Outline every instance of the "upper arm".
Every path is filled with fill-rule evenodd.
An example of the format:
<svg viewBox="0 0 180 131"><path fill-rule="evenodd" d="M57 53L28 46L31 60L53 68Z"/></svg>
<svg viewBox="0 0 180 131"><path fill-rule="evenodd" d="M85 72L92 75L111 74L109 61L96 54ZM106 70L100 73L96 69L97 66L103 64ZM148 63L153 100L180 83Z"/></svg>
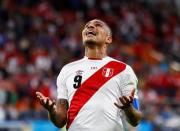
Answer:
<svg viewBox="0 0 180 131"><path fill-rule="evenodd" d="M138 93L138 87L137 89L138 85L137 87L138 82L137 78L134 72L130 66L127 66L126 71L123 75L122 82L123 84L121 86L121 92L123 96L130 96L133 89L135 89L133 104L133 107L138 110L139 110L139 106Z"/></svg>
<svg viewBox="0 0 180 131"><path fill-rule="evenodd" d="M68 99L68 93L66 85L66 74L67 72L65 68L62 68L62 69L59 74L57 78L56 85L57 83L57 99L63 99L61 98L65 99Z"/></svg>
<svg viewBox="0 0 180 131"><path fill-rule="evenodd" d="M131 94L131 92L134 88L135 90L135 92L134 97L137 98L138 98L137 92L138 92L137 86L138 82L137 78L134 72L131 67L127 65L125 72L122 74L121 81L120 80L121 84L121 91L122 95L126 96L130 96Z"/></svg>
<svg viewBox="0 0 180 131"><path fill-rule="evenodd" d="M57 83L56 81L57 85L57 92L58 96L57 94L56 108L56 112L62 117L66 120L67 118L67 116L68 104L69 106L68 101L68 95L67 88L65 82L65 75L66 77L65 72L67 71L63 68L59 74L57 78Z"/></svg>

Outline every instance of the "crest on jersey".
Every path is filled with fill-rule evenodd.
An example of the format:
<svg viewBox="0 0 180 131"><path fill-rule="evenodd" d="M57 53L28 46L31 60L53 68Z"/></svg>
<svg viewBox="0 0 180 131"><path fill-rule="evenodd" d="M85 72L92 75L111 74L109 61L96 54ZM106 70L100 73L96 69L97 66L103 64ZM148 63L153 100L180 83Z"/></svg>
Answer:
<svg viewBox="0 0 180 131"><path fill-rule="evenodd" d="M102 75L105 77L111 77L113 75L114 69L112 68L103 68Z"/></svg>

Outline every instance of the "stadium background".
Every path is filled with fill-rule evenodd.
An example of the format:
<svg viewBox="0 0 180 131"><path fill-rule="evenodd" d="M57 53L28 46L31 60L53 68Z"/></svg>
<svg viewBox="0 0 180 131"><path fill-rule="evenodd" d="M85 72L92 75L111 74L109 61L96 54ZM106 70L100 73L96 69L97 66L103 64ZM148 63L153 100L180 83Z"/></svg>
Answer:
<svg viewBox="0 0 180 131"><path fill-rule="evenodd" d="M139 79L139 94L141 102L141 109L143 112L143 119L137 129L127 126L127 130L148 131L180 131L180 50L180 0L96 0L5 0L1 0L0 3L0 130L20 131L39 130L47 131L52 130L57 130L48 119L47 113L37 101L35 98L35 91L39 91L52 98L56 98L56 78L61 68L65 64L83 57L84 53L81 40L81 31L85 22L94 18L99 18L106 21L112 29L113 33L113 44L110 46L109 55L115 58L131 65L135 71Z"/></svg>

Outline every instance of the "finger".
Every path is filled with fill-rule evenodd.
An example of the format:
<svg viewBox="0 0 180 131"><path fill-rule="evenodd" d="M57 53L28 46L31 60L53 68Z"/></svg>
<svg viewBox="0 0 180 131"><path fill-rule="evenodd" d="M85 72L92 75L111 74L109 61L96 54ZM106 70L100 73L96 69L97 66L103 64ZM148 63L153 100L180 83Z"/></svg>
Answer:
<svg viewBox="0 0 180 131"><path fill-rule="evenodd" d="M36 92L36 96L41 98L46 97L40 92Z"/></svg>
<svg viewBox="0 0 180 131"><path fill-rule="evenodd" d="M39 95L35 96L40 99L43 99L43 97Z"/></svg>
<svg viewBox="0 0 180 131"><path fill-rule="evenodd" d="M123 96L124 101L125 99L126 104L129 103L130 103L130 99L126 96Z"/></svg>
<svg viewBox="0 0 180 131"><path fill-rule="evenodd" d="M123 95L123 100L126 102L122 105L126 107L128 106L132 103L129 98L130 97L124 96Z"/></svg>
<svg viewBox="0 0 180 131"><path fill-rule="evenodd" d="M56 104L56 101L54 100L51 101L55 104Z"/></svg>
<svg viewBox="0 0 180 131"><path fill-rule="evenodd" d="M131 104L132 103L134 98L131 96L129 96L130 100Z"/></svg>
<svg viewBox="0 0 180 131"><path fill-rule="evenodd" d="M47 98L47 100L46 104L48 107L52 106L53 102L50 98Z"/></svg>
<svg viewBox="0 0 180 131"><path fill-rule="evenodd" d="M50 109L51 111L55 109L55 106L56 104L53 100L51 106L50 104Z"/></svg>
<svg viewBox="0 0 180 131"><path fill-rule="evenodd" d="M119 98L119 99L124 106L126 103L126 101L123 96Z"/></svg>
<svg viewBox="0 0 180 131"><path fill-rule="evenodd" d="M44 97L40 96L42 95L37 95L37 97L40 103L44 106L47 100L47 97L42 96Z"/></svg>
<svg viewBox="0 0 180 131"><path fill-rule="evenodd" d="M43 98L44 96L42 93L38 92L36 94L37 99L38 98Z"/></svg>
<svg viewBox="0 0 180 131"><path fill-rule="evenodd" d="M49 108L53 107L55 105L55 101L54 103L50 98L47 98L47 100L45 104L46 107Z"/></svg>
<svg viewBox="0 0 180 131"><path fill-rule="evenodd" d="M134 97L135 91L135 87L131 92L131 96Z"/></svg>
<svg viewBox="0 0 180 131"><path fill-rule="evenodd" d="M41 95L37 94L37 98L40 100L42 100L46 98L47 97L45 97Z"/></svg>
<svg viewBox="0 0 180 131"><path fill-rule="evenodd" d="M122 109L123 106L120 105L116 103L113 104L118 108Z"/></svg>
<svg viewBox="0 0 180 131"><path fill-rule="evenodd" d="M45 106L46 102L47 104L47 99L43 98L40 98L39 100L42 105Z"/></svg>
<svg viewBox="0 0 180 131"><path fill-rule="evenodd" d="M50 99L47 98L47 99L44 106L46 107L44 108L49 108L50 104Z"/></svg>

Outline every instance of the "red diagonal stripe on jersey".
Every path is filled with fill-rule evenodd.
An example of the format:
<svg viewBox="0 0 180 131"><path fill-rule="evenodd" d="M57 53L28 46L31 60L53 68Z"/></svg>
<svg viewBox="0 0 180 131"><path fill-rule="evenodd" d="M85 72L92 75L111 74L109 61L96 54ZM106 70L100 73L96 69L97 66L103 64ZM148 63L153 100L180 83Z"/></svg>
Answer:
<svg viewBox="0 0 180 131"><path fill-rule="evenodd" d="M124 63L113 61L112 61L108 63L101 68L86 80L75 93L71 101L71 103L68 112L68 116L67 129L68 129L75 118L80 110L83 106L102 86L103 85L109 80L113 77L121 72L125 69L126 65ZM104 69L113 69L113 75L111 71L110 78L109 76L108 78L106 73L106 78L103 74Z"/></svg>

